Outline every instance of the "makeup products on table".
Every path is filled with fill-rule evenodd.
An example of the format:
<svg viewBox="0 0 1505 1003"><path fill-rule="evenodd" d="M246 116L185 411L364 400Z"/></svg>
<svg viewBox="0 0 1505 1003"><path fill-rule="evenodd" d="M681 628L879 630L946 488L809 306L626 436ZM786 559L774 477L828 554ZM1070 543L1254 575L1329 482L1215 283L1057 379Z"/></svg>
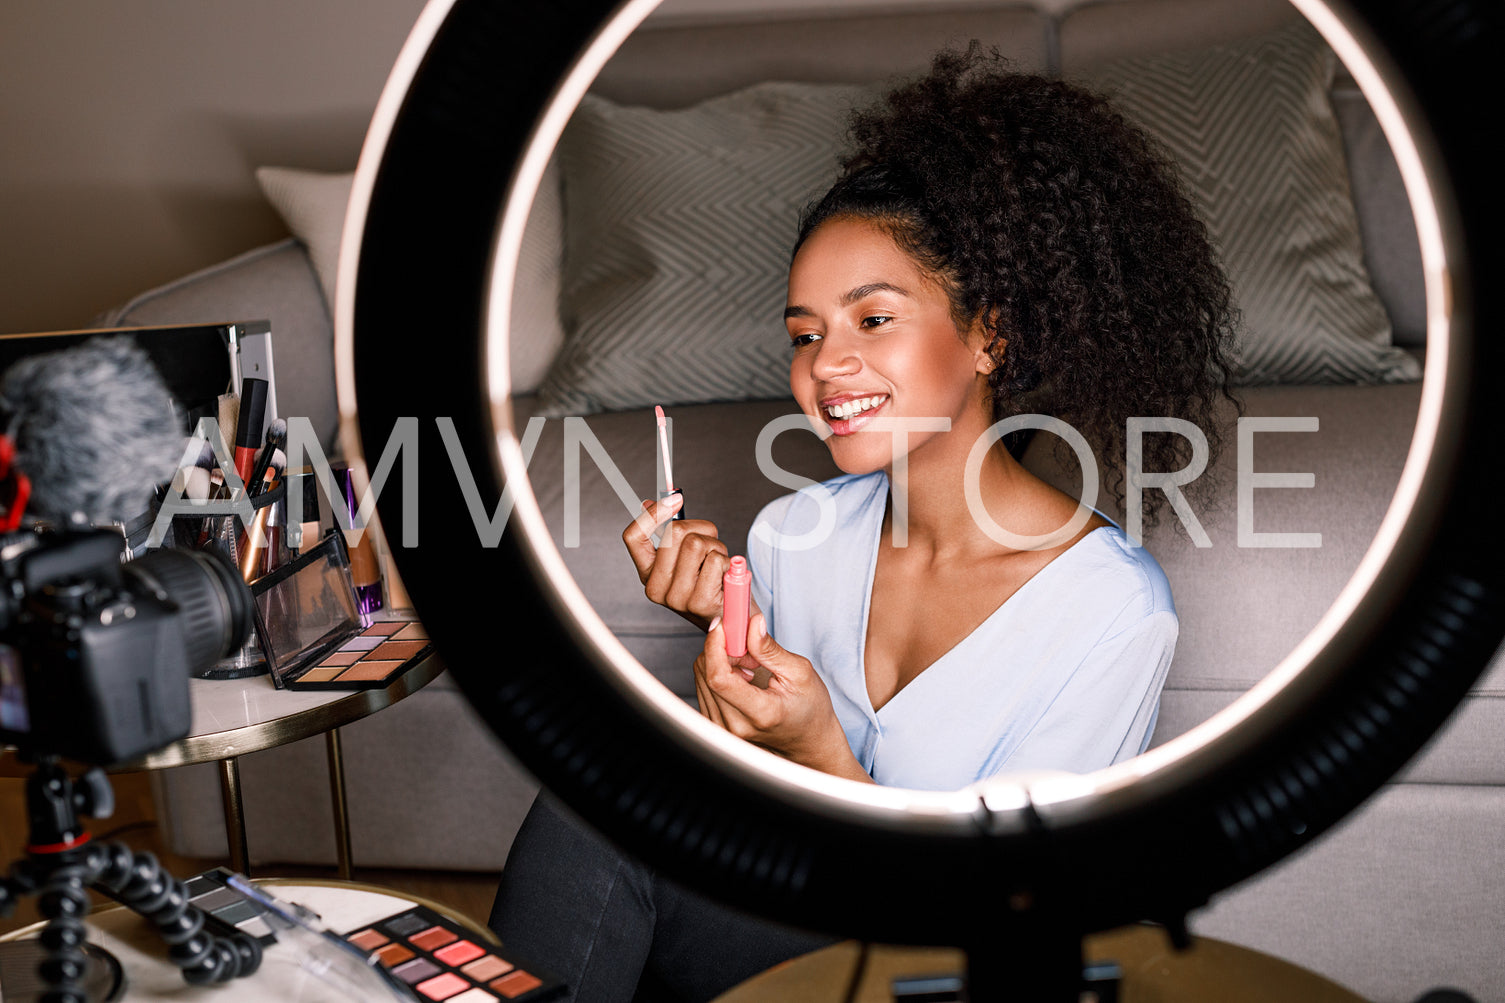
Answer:
<svg viewBox="0 0 1505 1003"><path fill-rule="evenodd" d="M206 926L212 932L224 937L237 932L248 934L265 947L277 942L272 927L267 920L267 909L226 883L233 872L218 866L185 880L189 903L204 913Z"/></svg>
<svg viewBox="0 0 1505 1003"><path fill-rule="evenodd" d="M667 419L662 407L655 405L658 441L664 476L664 488L657 498L661 502L677 494L683 502L683 492L674 485L668 437ZM683 503L673 516L671 520L682 520L686 518Z"/></svg>
<svg viewBox="0 0 1505 1003"><path fill-rule="evenodd" d="M327 927L320 916L303 905L279 898L263 885L254 884L242 875L230 872L224 878L225 885L259 909L277 943L266 951L263 964L294 961L308 974L324 982L335 990L337 998L372 1003L387 1001L391 1003L424 1003L424 998L393 976L364 951ZM296 998L309 998L300 992Z"/></svg>
<svg viewBox="0 0 1505 1003"><path fill-rule="evenodd" d="M235 435L234 464L238 475L249 490L258 449L261 443L268 389L267 381L253 377L246 377L242 381Z"/></svg>
<svg viewBox="0 0 1505 1003"><path fill-rule="evenodd" d="M751 575L744 556L731 557L730 565L723 577L723 615L722 624L725 636L725 645L727 656L738 657L747 654L746 639L750 615Z"/></svg>
<svg viewBox="0 0 1505 1003"><path fill-rule="evenodd" d="M256 629L276 688L326 690L384 688L430 653L431 643L423 625L408 610L387 610L376 619L363 614L357 606L342 533L330 532L313 549L252 583Z"/></svg>
<svg viewBox="0 0 1505 1003"><path fill-rule="evenodd" d="M321 513L317 478L309 470L305 469L287 477L288 497L292 498L295 491L301 494L302 507L299 524L288 526L289 546L302 555L317 546L320 540ZM292 538L296 531L296 539Z"/></svg>
<svg viewBox="0 0 1505 1003"><path fill-rule="evenodd" d="M451 1003L494 1003L499 1000L529 1003L550 999L565 990L560 980L423 906L416 906L345 934L346 940L372 955L391 975L411 988L421 1000Z"/></svg>
<svg viewBox="0 0 1505 1003"><path fill-rule="evenodd" d="M254 496L268 489L276 483L277 475L267 476L273 469L273 462L278 452L287 445L287 426L285 420L279 418L272 421L267 429L264 442L259 452L247 486L249 493ZM282 463L285 465L285 453Z"/></svg>
<svg viewBox="0 0 1505 1003"><path fill-rule="evenodd" d="M268 507L268 513L265 530L266 534L266 542L260 574L269 574L281 565L289 551L286 530L286 496L273 501Z"/></svg>
<svg viewBox="0 0 1505 1003"><path fill-rule="evenodd" d="M359 513L359 493L353 470L346 465L335 469L343 499L331 500L332 504L344 504L350 520L351 530L346 532L347 544L350 556L350 571L356 592L356 600L362 614L369 616L383 607L383 597L379 558L376 550L374 534L364 523Z"/></svg>

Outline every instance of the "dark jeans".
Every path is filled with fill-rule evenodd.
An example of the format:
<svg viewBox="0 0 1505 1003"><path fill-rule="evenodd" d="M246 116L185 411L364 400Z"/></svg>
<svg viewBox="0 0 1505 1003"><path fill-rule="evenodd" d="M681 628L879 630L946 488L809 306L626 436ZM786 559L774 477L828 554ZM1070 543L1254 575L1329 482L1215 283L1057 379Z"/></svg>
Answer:
<svg viewBox="0 0 1505 1003"><path fill-rule="evenodd" d="M730 909L671 882L622 853L547 795L539 794L522 826L505 864L489 923L506 947L567 981L571 992L565 999L591 1003L705 1001L779 962L829 944L832 938L789 928Z"/></svg>

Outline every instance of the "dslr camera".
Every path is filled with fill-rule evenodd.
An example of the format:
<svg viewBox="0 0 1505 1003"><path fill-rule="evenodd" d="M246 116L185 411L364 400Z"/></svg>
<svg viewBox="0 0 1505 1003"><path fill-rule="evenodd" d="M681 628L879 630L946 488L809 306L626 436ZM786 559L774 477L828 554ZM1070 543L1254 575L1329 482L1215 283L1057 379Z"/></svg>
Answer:
<svg viewBox="0 0 1505 1003"><path fill-rule="evenodd" d="M125 562L122 534L105 528L63 531L22 531L0 536L0 741L26 753L57 756L97 765L115 764L146 754L187 735L191 724L188 677L245 644L252 624L252 599L237 570L218 553L164 548Z"/></svg>

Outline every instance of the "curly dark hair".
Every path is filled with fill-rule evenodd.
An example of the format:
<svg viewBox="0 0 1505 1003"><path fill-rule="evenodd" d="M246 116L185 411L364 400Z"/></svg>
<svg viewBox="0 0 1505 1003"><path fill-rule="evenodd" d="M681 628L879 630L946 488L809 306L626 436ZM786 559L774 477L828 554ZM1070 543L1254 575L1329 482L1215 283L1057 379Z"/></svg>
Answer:
<svg viewBox="0 0 1505 1003"><path fill-rule="evenodd" d="M851 129L856 148L843 162L843 174L829 192L802 213L795 251L823 221L856 217L874 222L946 286L959 331L981 319L996 366L990 377L995 420L1021 413L1048 413L1071 424L1109 458L1104 484L1122 506L1127 417L1166 416L1192 422L1205 433L1213 457L1222 445L1215 413L1222 399L1241 407L1229 391L1235 312L1227 279L1204 225L1184 193L1169 156L1101 96L1064 82L1010 71L1001 55L974 42L967 51L943 50L929 73L890 92L878 106L855 113ZM1144 436L1144 471L1179 471L1191 457L1191 443L1177 434ZM1166 498L1157 491L1144 495L1152 523Z"/></svg>

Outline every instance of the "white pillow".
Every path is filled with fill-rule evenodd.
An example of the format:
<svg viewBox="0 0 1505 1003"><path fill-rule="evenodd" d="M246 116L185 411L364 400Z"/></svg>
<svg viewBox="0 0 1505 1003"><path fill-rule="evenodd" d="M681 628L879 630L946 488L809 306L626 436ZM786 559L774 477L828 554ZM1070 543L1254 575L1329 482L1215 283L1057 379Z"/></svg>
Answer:
<svg viewBox="0 0 1505 1003"><path fill-rule="evenodd" d="M550 367L564 339L558 313L563 224L557 161L549 162L526 224L512 299L510 361L513 394L533 393ZM269 166L256 169L255 175L262 191L294 236L306 246L328 306L333 303L342 231L353 178L353 172L326 172Z"/></svg>

